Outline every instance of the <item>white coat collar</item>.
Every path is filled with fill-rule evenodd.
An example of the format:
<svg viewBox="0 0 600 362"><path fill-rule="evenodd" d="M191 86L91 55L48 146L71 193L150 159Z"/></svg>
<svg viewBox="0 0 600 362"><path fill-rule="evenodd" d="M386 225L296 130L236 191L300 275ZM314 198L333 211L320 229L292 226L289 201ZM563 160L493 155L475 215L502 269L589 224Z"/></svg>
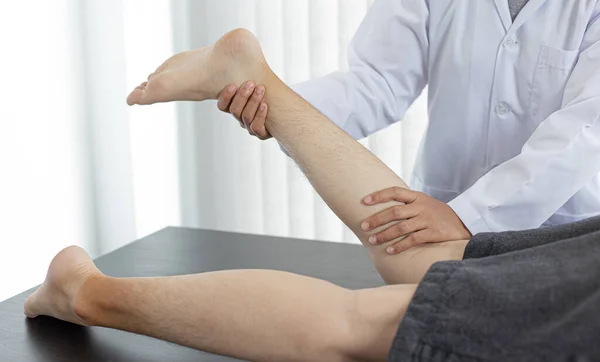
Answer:
<svg viewBox="0 0 600 362"><path fill-rule="evenodd" d="M517 16L514 22L512 20L509 9L507 0L495 0L496 7L506 32L514 32L526 22L547 0L530 0L524 7Z"/></svg>

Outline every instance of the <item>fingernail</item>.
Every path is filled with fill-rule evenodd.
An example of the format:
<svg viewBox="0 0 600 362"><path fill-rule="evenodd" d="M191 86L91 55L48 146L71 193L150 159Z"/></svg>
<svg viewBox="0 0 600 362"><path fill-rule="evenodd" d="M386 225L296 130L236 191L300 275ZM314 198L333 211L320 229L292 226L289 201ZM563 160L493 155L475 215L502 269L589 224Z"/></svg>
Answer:
<svg viewBox="0 0 600 362"><path fill-rule="evenodd" d="M245 88L248 90L252 89L254 87L253 83L249 82L245 84Z"/></svg>
<svg viewBox="0 0 600 362"><path fill-rule="evenodd" d="M361 226L362 230L367 231L369 230L370 226L370 224L366 221L361 224Z"/></svg>
<svg viewBox="0 0 600 362"><path fill-rule="evenodd" d="M228 92L231 93L235 92L236 88L234 85L230 85L227 89Z"/></svg>
<svg viewBox="0 0 600 362"><path fill-rule="evenodd" d="M364 200L365 203L368 204L372 202L372 198L371 196L367 196Z"/></svg>
<svg viewBox="0 0 600 362"><path fill-rule="evenodd" d="M259 86L256 90L257 95L259 95L259 96L263 94L264 92L264 88Z"/></svg>
<svg viewBox="0 0 600 362"><path fill-rule="evenodd" d="M387 252L390 254L394 254L395 252L395 248L390 246L390 247L387 248Z"/></svg>
<svg viewBox="0 0 600 362"><path fill-rule="evenodd" d="M260 109L261 111L265 111L267 107L265 103L263 103L260 105Z"/></svg>
<svg viewBox="0 0 600 362"><path fill-rule="evenodd" d="M377 237L374 235L372 236L368 239L371 244L374 245L377 243Z"/></svg>

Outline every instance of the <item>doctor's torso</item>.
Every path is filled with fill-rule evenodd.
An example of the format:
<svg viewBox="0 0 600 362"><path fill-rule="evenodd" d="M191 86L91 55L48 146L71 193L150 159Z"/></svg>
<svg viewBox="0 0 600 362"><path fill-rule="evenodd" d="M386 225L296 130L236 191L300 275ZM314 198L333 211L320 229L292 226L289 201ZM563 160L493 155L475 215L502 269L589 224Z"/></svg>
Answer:
<svg viewBox="0 0 600 362"><path fill-rule="evenodd" d="M429 0L429 39L428 69L429 125L420 148L413 178L413 186L443 201L448 202L469 188L481 177L497 166L518 155L527 141L542 121L562 107L565 88L578 59L580 47L597 0L530 0L513 22L505 0ZM600 179L597 175L550 219L549 224L568 222L596 214L600 211Z"/></svg>

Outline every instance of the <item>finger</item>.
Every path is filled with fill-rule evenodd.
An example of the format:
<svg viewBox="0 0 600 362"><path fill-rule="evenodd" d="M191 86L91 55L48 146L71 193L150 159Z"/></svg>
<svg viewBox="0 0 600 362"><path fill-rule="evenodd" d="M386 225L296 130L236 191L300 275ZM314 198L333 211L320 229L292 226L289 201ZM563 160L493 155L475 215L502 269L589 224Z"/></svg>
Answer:
<svg viewBox="0 0 600 362"><path fill-rule="evenodd" d="M260 139L263 140L267 139L271 137L270 133L266 129L266 119L268 112L268 105L263 102L259 107L253 122L252 121L251 128L252 132Z"/></svg>
<svg viewBox="0 0 600 362"><path fill-rule="evenodd" d="M362 230L369 231L381 226L385 225L391 222L396 221L412 218L418 216L419 212L417 208L410 204L408 205L396 205L386 209L366 219L361 225Z"/></svg>
<svg viewBox="0 0 600 362"><path fill-rule="evenodd" d="M426 228L426 224L418 217L408 219L397 223L374 235L369 238L369 242L373 245L380 245L398 238L409 234L415 232L422 230Z"/></svg>
<svg viewBox="0 0 600 362"><path fill-rule="evenodd" d="M394 255L401 253L413 247L424 244L430 242L428 230L426 229L414 233L403 239L391 245L386 248L386 252L389 254Z"/></svg>
<svg viewBox="0 0 600 362"><path fill-rule="evenodd" d="M417 198L419 193L415 191L410 190L406 188L398 187L392 187L374 193L367 196L363 200L366 205L372 205L392 201L396 201L406 203L410 203L414 202Z"/></svg>
<svg viewBox="0 0 600 362"><path fill-rule="evenodd" d="M246 104L241 117L242 121L247 129L251 132L250 130L250 126L253 122L260 104L264 98L265 94L265 86L257 86Z"/></svg>
<svg viewBox="0 0 600 362"><path fill-rule="evenodd" d="M233 101L232 101L229 109L231 114L239 121L241 121L242 113L253 91L255 86L253 82L248 81L243 84L234 96Z"/></svg>
<svg viewBox="0 0 600 362"><path fill-rule="evenodd" d="M234 85L229 85L224 89L223 89L219 96L217 105L219 110L223 112L229 113L229 107L237 89L238 88Z"/></svg>

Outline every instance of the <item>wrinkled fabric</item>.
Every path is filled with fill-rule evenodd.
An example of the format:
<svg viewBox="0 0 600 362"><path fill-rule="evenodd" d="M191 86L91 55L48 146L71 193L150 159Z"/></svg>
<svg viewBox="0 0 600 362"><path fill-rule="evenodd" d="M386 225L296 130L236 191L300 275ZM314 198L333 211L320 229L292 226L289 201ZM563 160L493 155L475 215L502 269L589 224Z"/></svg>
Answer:
<svg viewBox="0 0 600 362"><path fill-rule="evenodd" d="M528 231L478 234L470 241L465 252L465 259L461 261L440 262L433 265L420 284L400 325L389 356L389 361L600 361L600 345L597 341L600 334L600 218L594 218L573 224Z"/></svg>

